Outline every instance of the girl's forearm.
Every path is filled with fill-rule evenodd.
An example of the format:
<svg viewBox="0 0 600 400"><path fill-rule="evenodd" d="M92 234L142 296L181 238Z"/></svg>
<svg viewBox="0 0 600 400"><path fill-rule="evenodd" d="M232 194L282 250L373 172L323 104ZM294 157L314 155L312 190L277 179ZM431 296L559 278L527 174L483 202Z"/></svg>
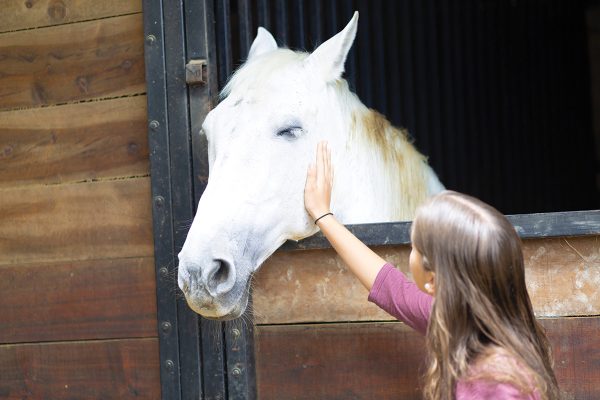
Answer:
<svg viewBox="0 0 600 400"><path fill-rule="evenodd" d="M377 275L386 261L369 248L351 233L345 226L339 223L331 214L318 221L318 225L322 232L329 241L335 250L344 262L366 288L370 291Z"/></svg>

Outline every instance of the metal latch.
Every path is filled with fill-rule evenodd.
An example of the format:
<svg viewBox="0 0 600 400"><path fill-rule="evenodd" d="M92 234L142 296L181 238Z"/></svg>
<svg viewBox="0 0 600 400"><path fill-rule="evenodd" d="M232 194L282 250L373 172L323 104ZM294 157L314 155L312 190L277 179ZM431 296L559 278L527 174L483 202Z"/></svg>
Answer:
<svg viewBox="0 0 600 400"><path fill-rule="evenodd" d="M205 59L198 60L190 60L186 65L186 83L189 85L202 85L206 84L207 80L207 63Z"/></svg>

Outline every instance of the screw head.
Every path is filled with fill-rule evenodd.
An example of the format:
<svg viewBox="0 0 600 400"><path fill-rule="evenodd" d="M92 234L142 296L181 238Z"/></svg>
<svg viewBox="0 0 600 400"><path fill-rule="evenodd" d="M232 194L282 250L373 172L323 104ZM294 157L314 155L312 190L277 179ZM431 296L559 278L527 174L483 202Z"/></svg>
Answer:
<svg viewBox="0 0 600 400"><path fill-rule="evenodd" d="M238 367L234 367L232 370L232 375L236 377L238 377L242 374L242 370Z"/></svg>
<svg viewBox="0 0 600 400"><path fill-rule="evenodd" d="M153 35L151 34L146 36L146 43L149 45L153 45L156 41L156 37Z"/></svg>
<svg viewBox="0 0 600 400"><path fill-rule="evenodd" d="M233 328L232 331L232 335L236 338L238 338L241 334L240 330L236 328Z"/></svg>
<svg viewBox="0 0 600 400"><path fill-rule="evenodd" d="M162 278L166 278L168 275L168 269L166 267L162 267L159 269L159 273Z"/></svg>
<svg viewBox="0 0 600 400"><path fill-rule="evenodd" d="M160 127L160 123L158 121L154 120L153 120L149 122L149 125L150 129L155 130L159 128Z"/></svg>
<svg viewBox="0 0 600 400"><path fill-rule="evenodd" d="M167 360L165 361L165 365L166 369L170 372L173 371L174 367L174 362L171 360Z"/></svg>
<svg viewBox="0 0 600 400"><path fill-rule="evenodd" d="M166 321L165 321L161 323L161 329L164 334L168 334L170 331L172 326L171 326L170 322Z"/></svg>
<svg viewBox="0 0 600 400"><path fill-rule="evenodd" d="M154 201L156 207L161 208L164 206L165 201L164 197L160 196L155 196Z"/></svg>

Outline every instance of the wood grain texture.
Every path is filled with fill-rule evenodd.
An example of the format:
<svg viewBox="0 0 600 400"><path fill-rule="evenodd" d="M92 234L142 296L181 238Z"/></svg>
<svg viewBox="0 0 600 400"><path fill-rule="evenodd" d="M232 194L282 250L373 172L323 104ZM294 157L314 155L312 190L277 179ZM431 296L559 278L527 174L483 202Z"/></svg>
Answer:
<svg viewBox="0 0 600 400"><path fill-rule="evenodd" d="M262 400L286 398L293 399L416 399L420 398L419 366L424 366L425 340L402 323L370 323L366 324L354 324L267 326L258 326L256 332L256 358L258 398Z"/></svg>
<svg viewBox="0 0 600 400"><path fill-rule="evenodd" d="M389 320L394 319L371 303L367 302L367 292L332 250L309 250L300 252L277 252L262 267L255 277L253 298L256 321L262 324L308 322ZM536 312L539 316L600 315L600 236L574 238L534 239L524 241L524 253L528 286ZM409 247L405 246L375 247L376 252L408 274Z"/></svg>
<svg viewBox="0 0 600 400"><path fill-rule="evenodd" d="M109 17L132 13L141 12L142 8L141 0L105 0L101 1L93 0L24 0L20 1L10 0L0 0L0 8L2 12L0 16L0 32L48 26Z"/></svg>
<svg viewBox="0 0 600 400"><path fill-rule="evenodd" d="M350 324L259 326L256 331L256 358L258 397L263 400L286 398L295 399L420 399L421 374L425 361L426 352L424 338L401 323L356 323ZM591 400L600 398L600 337L597 333L600 329L600 318L563 318L542 320L554 349L555 372L565 399Z"/></svg>
<svg viewBox="0 0 600 400"><path fill-rule="evenodd" d="M137 337L156 337L156 282L153 258L139 258L61 263L28 264L0 267L0 303L2 307L2 320L0 324L0 343L9 343Z"/></svg>
<svg viewBox="0 0 600 400"><path fill-rule="evenodd" d="M11 345L0 346L0 398L13 400L30 399L51 399L55 400L80 399L143 399L155 400L160 398L160 387L158 345L158 339L135 339L127 340Z"/></svg>
<svg viewBox="0 0 600 400"><path fill-rule="evenodd" d="M60 183L111 177L121 177L145 175L149 174L146 104L146 96L133 97L34 109L0 112L0 188L36 183Z"/></svg>
<svg viewBox="0 0 600 400"><path fill-rule="evenodd" d="M143 46L143 27L141 14L124 16L45 28L0 34L0 105L0 109L8 109L38 106L85 100L101 97L113 97L135 93L145 93L145 80Z"/></svg>
<svg viewBox="0 0 600 400"><path fill-rule="evenodd" d="M38 185L0 190L0 265L7 264L13 265L30 262L63 261L121 258L128 257L153 257L153 250L150 178L141 178L62 185Z"/></svg>

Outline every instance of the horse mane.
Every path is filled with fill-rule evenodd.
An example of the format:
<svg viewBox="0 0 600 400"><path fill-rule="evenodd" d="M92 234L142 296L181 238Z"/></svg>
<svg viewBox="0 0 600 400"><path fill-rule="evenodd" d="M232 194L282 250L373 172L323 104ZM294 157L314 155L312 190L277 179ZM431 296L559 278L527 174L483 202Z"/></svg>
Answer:
<svg viewBox="0 0 600 400"><path fill-rule="evenodd" d="M364 146L370 151L381 155L381 160L387 179L387 183L392 200L392 217L397 220L411 220L414 216L417 207L426 200L430 193L429 184L429 176L430 170L427 164L427 158L416 149L407 130L394 127L383 115L372 109L362 106L351 111L350 134L352 139Z"/></svg>

